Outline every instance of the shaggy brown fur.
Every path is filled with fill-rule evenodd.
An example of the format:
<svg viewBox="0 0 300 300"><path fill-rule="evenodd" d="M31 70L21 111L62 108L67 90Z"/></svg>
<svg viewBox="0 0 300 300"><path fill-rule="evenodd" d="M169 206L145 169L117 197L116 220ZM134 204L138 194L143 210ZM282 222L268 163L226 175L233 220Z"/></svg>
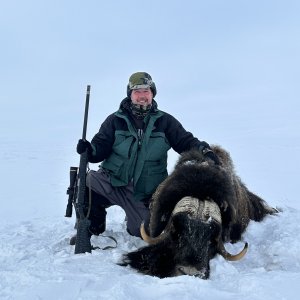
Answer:
<svg viewBox="0 0 300 300"><path fill-rule="evenodd" d="M203 161L203 155L197 150L192 150L181 155L172 173L157 189L152 198L150 209L151 216L149 228L150 236L157 237L167 226L165 238L159 239L158 243L144 247L128 254L124 255L122 265L128 265L145 274L162 277L176 276L182 274L194 275L204 279L209 278L209 262L220 250L219 243L229 242L235 242L241 239L242 234L251 220L260 221L268 214L278 212L267 205L265 201L248 190L246 186L236 174L229 153L217 145L212 148L220 160L219 167L210 161ZM217 204L221 213L221 223L214 220L208 221L191 217L188 212L183 212L173 215L172 213L177 203L187 195L202 201L211 201Z"/></svg>
<svg viewBox="0 0 300 300"><path fill-rule="evenodd" d="M261 221L265 215L274 213L276 210L268 206L266 202L259 197L248 190L248 189L235 172L233 163L229 153L219 146L213 146L212 148L220 160L220 166L217 166L210 162L204 162L202 154L198 150L193 150L183 153L179 159L172 174L161 184L153 195L150 207L151 213L150 225L149 227L150 235L154 237L160 234L165 227L174 208L178 201L185 196L191 196L203 200L207 198L211 199L219 205L222 216L222 236L224 242L235 242L241 239L241 235L245 230L250 220Z"/></svg>

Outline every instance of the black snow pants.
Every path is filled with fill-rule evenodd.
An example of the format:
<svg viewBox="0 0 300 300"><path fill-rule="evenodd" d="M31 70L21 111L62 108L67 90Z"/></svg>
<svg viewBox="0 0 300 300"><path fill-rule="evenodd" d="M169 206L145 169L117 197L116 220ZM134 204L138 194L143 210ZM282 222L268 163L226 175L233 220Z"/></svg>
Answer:
<svg viewBox="0 0 300 300"><path fill-rule="evenodd" d="M128 233L134 236L140 237L140 226L143 221L147 227L149 220L149 209L148 207L149 199L145 199L145 201L134 201L133 196L133 186L131 182L128 186L118 187L113 187L110 182L110 175L101 168L97 171L91 170L87 175L86 184L87 188L91 190L91 208L89 216L90 222L91 220L90 230L93 234L98 235L106 230L106 208L107 208L113 205L118 205L125 211L127 222L127 229Z"/></svg>

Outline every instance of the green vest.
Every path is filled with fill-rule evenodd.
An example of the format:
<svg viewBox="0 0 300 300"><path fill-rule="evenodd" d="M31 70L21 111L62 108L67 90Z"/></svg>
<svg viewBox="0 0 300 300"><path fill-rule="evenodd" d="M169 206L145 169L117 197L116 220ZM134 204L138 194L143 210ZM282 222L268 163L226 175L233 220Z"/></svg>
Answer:
<svg viewBox="0 0 300 300"><path fill-rule="evenodd" d="M122 118L126 121L128 128L126 131L120 130L115 130L115 140L112 148L112 152L110 156L102 162L102 167L110 172L111 180L111 184L116 187L121 186L126 186L129 182L133 181L134 187L134 199L138 201L150 197L161 182L168 176L167 169L167 153L170 147L164 132L153 132L155 121L164 114L159 110L154 114L149 114L147 122L148 124L142 138L139 137L137 129L133 126L127 117L121 111L115 112L116 116Z"/></svg>

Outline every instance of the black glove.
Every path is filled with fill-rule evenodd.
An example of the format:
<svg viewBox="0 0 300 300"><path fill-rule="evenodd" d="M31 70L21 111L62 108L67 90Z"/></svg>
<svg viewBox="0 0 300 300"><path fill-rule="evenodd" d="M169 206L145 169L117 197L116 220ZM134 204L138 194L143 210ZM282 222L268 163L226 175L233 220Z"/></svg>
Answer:
<svg viewBox="0 0 300 300"><path fill-rule="evenodd" d="M90 142L86 140L80 139L79 140L77 146L77 148L76 149L78 154L82 154L83 153L87 150L88 154L91 154L93 150Z"/></svg>
<svg viewBox="0 0 300 300"><path fill-rule="evenodd" d="M220 161L217 155L210 149L207 148L203 150L203 154L205 159L209 159L213 161L215 164L216 165L220 165Z"/></svg>

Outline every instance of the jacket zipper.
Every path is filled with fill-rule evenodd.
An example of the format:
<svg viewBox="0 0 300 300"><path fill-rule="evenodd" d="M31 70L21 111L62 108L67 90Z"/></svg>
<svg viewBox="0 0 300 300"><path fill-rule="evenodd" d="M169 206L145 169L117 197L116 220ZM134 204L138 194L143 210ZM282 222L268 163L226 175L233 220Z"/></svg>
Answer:
<svg viewBox="0 0 300 300"><path fill-rule="evenodd" d="M142 144L143 135L144 135L143 129L138 129L138 146L139 150Z"/></svg>

